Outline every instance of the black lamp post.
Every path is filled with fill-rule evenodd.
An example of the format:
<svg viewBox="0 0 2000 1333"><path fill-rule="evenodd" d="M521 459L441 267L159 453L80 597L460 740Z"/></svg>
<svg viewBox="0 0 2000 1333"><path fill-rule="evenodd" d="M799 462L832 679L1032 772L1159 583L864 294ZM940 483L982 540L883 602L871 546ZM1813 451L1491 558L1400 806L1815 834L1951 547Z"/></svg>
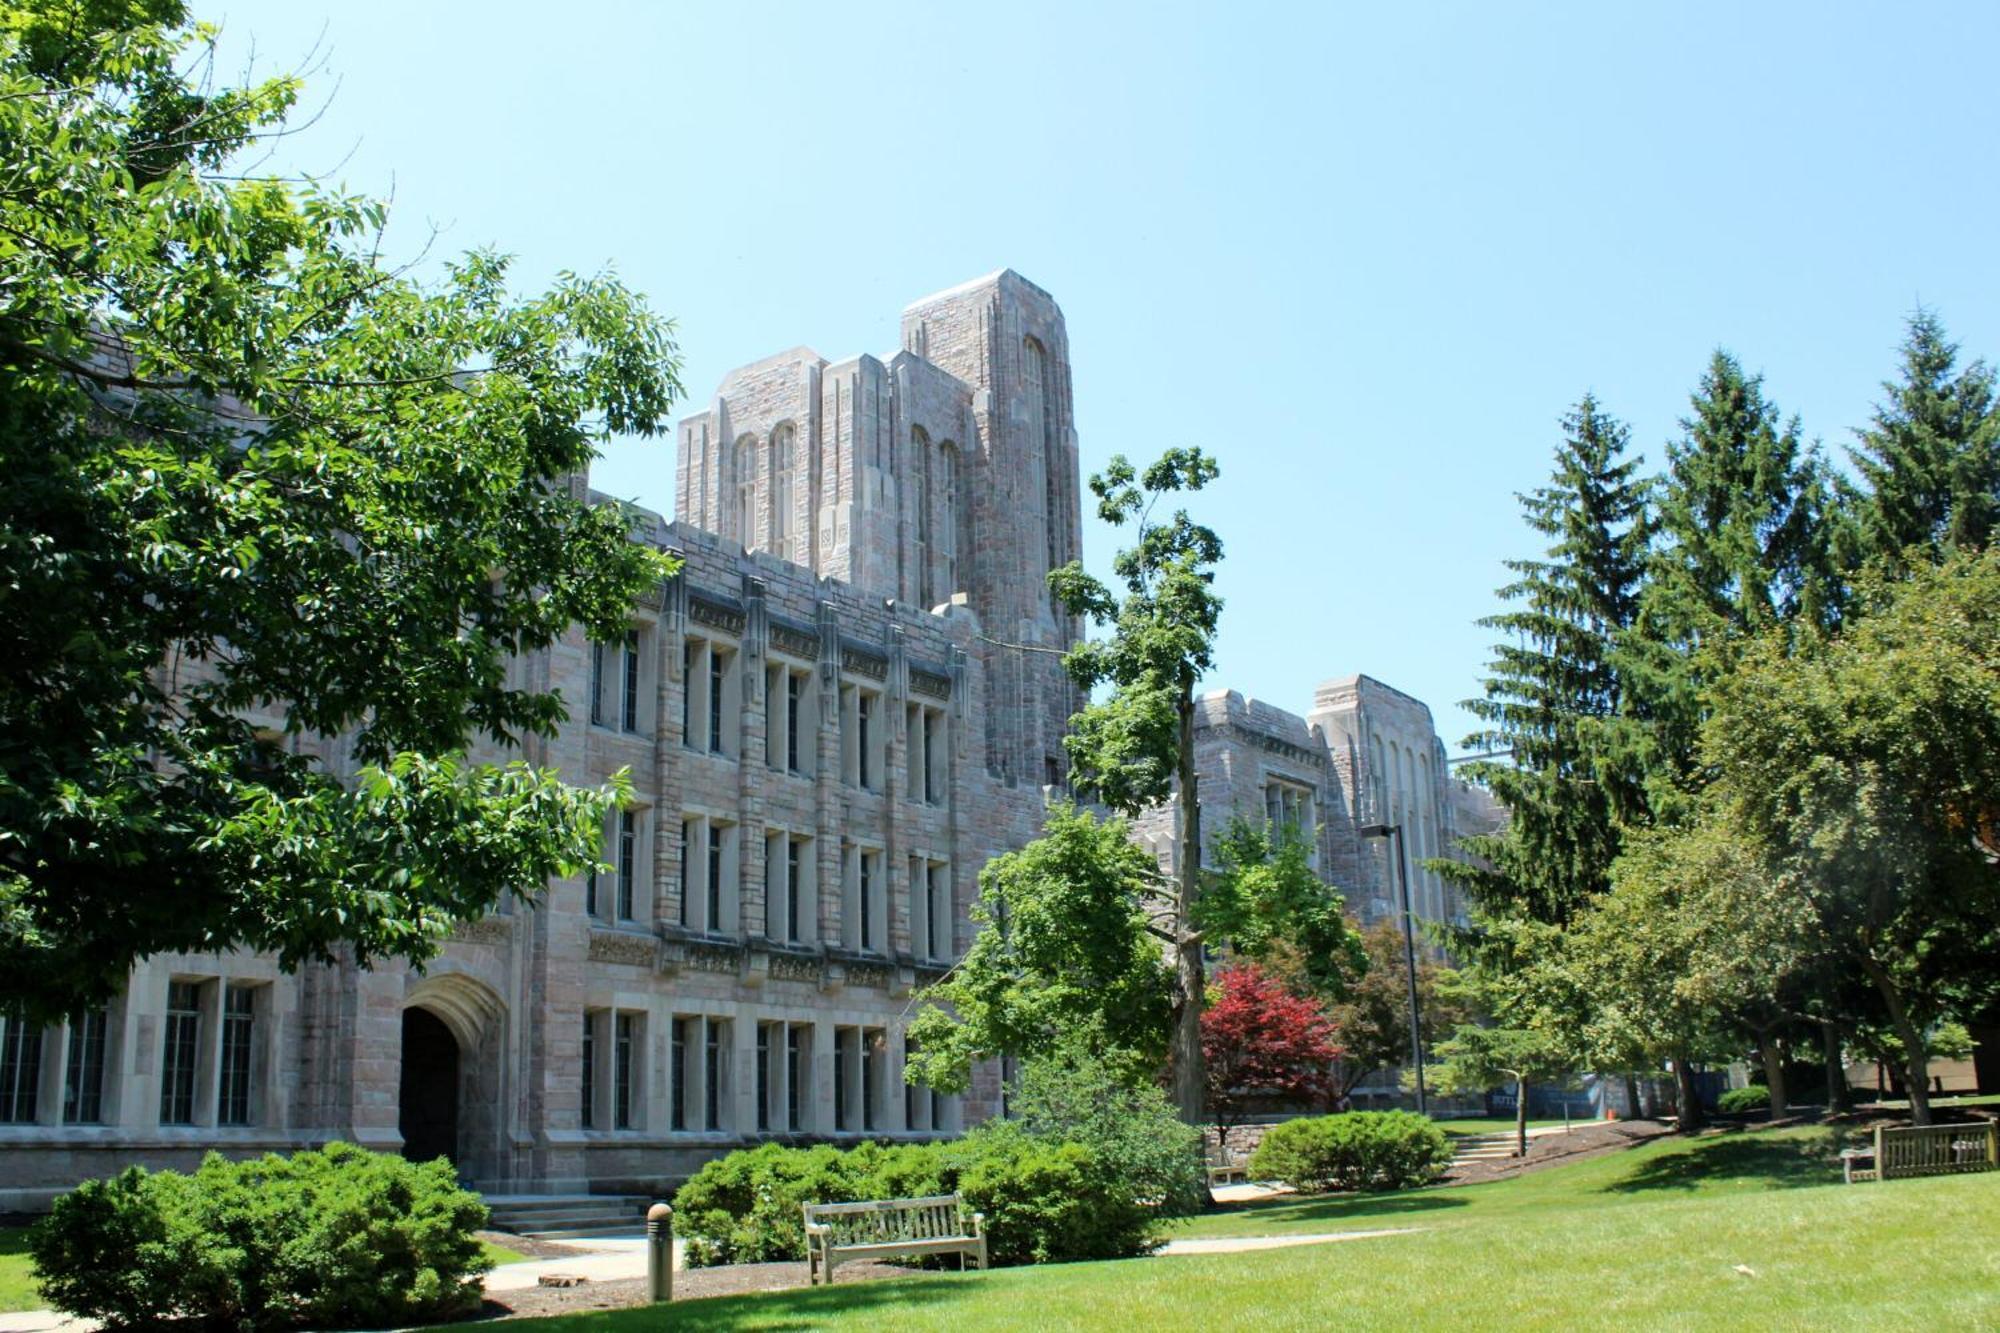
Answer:
<svg viewBox="0 0 2000 1333"><path fill-rule="evenodd" d="M1411 1061L1415 1074L1417 1105L1420 1114L1428 1114L1420 1030L1420 1007L1415 967L1414 920L1408 883L1401 824L1373 824L1358 828L1358 836L1365 838L1389 837L1393 839L1403 910L1408 989L1409 993Z"/></svg>

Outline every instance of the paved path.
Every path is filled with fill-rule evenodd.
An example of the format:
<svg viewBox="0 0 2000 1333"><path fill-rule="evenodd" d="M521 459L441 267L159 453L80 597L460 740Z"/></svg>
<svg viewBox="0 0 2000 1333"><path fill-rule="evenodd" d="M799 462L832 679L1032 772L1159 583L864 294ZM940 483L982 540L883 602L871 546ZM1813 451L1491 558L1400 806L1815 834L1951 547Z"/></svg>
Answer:
<svg viewBox="0 0 2000 1333"><path fill-rule="evenodd" d="M85 1333L98 1327L95 1321L72 1319L53 1310L0 1313L0 1333L47 1333L52 1330L61 1330L65 1333Z"/></svg>
<svg viewBox="0 0 2000 1333"><path fill-rule="evenodd" d="M563 1242L591 1252L570 1256L535 1259L499 1266L485 1276L484 1287L489 1293L535 1287L544 1274L580 1275L594 1283L647 1277L646 1239L642 1234L629 1237L594 1238ZM685 1270L685 1241L678 1238L675 1242L675 1268ZM0 1333L9 1333L3 1326Z"/></svg>
<svg viewBox="0 0 2000 1333"><path fill-rule="evenodd" d="M1243 1237L1191 1238L1171 1241L1157 1253L1170 1256L1230 1253L1345 1241L1415 1233L1425 1228L1394 1228L1333 1233L1291 1234Z"/></svg>

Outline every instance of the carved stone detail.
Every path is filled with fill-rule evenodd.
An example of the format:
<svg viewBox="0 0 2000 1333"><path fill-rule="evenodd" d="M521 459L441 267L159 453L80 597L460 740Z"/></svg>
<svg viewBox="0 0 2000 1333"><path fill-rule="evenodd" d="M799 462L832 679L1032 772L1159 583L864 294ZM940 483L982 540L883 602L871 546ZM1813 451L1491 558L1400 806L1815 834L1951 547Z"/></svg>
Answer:
<svg viewBox="0 0 2000 1333"><path fill-rule="evenodd" d="M770 638L773 647L788 654L811 661L817 659L820 649L820 642L817 635L774 622L770 630Z"/></svg>
<svg viewBox="0 0 2000 1333"><path fill-rule="evenodd" d="M659 955L658 941L652 936L625 932L593 930L590 937L588 955L589 961L649 967L655 966Z"/></svg>
<svg viewBox="0 0 2000 1333"><path fill-rule="evenodd" d="M465 922L459 925L453 934L453 939L458 942L498 945L508 943L513 937L513 922L511 918L502 916L489 916L478 920Z"/></svg>
<svg viewBox="0 0 2000 1333"><path fill-rule="evenodd" d="M943 701L951 699L951 681L949 677L932 673L918 668L912 668L909 673L911 692Z"/></svg>
<svg viewBox="0 0 2000 1333"><path fill-rule="evenodd" d="M688 603L688 616L693 622L734 635L740 635L745 627L746 619L744 611L713 602L698 596L690 596Z"/></svg>
<svg viewBox="0 0 2000 1333"><path fill-rule="evenodd" d="M880 681L887 678L888 663L886 658L854 646L843 644L841 654L841 669Z"/></svg>

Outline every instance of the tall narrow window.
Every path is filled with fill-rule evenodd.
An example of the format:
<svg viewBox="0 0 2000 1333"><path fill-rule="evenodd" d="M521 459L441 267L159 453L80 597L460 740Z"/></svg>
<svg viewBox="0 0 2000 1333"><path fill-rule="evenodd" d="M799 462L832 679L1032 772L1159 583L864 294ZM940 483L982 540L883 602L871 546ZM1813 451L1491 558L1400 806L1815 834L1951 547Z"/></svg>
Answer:
<svg viewBox="0 0 2000 1333"><path fill-rule="evenodd" d="M950 914L951 908L946 878L946 866L932 864L926 867L926 882L924 886L928 908L926 916L928 956L934 959L945 958L947 954L945 942L949 940L951 923Z"/></svg>
<svg viewBox="0 0 2000 1333"><path fill-rule="evenodd" d="M725 674L725 654L712 647L709 654L708 749L714 753L723 753L723 686Z"/></svg>
<svg viewBox="0 0 2000 1333"><path fill-rule="evenodd" d="M878 1086L882 1040L880 1032L867 1032L863 1034L860 1056L861 1066L862 1132L873 1132L877 1126L879 1094Z"/></svg>
<svg viewBox="0 0 2000 1333"><path fill-rule="evenodd" d="M625 732L637 732L639 728L639 704L640 652L638 630L630 629L625 636L622 652L622 693L621 726Z"/></svg>
<svg viewBox="0 0 2000 1333"><path fill-rule="evenodd" d="M9 1017L0 1021L5 1033L0 1038L0 1123L30 1123L36 1120L40 1089L40 1074L43 1050L43 1029L17 1017Z"/></svg>
<svg viewBox="0 0 2000 1333"><path fill-rule="evenodd" d="M835 1125L836 1132L847 1132L851 1126L849 1107L849 1058L858 1029L840 1028L835 1031L835 1045L833 1062Z"/></svg>
<svg viewBox="0 0 2000 1333"><path fill-rule="evenodd" d="M678 885L679 894L678 913L678 924L686 928L690 923L690 906L689 897L691 834L690 821L684 820L680 822Z"/></svg>
<svg viewBox="0 0 2000 1333"><path fill-rule="evenodd" d="M871 726L873 711L873 694L861 690L857 695L858 777L860 787L873 790L875 779L871 763Z"/></svg>
<svg viewBox="0 0 2000 1333"><path fill-rule="evenodd" d="M798 1025L787 1024L786 1029L786 1052L787 1068L786 1091L786 1127L789 1132L798 1132L801 1126L800 1117L800 1090L803 1079L802 1040L805 1031Z"/></svg>
<svg viewBox="0 0 2000 1333"><path fill-rule="evenodd" d="M707 869L707 918L704 927L713 933L723 930L722 905L723 873L723 830L719 825L709 824L708 829Z"/></svg>
<svg viewBox="0 0 2000 1333"><path fill-rule="evenodd" d="M757 546L755 491L756 450L754 437L746 435L738 438L734 451L735 482L737 489L737 539L747 550Z"/></svg>
<svg viewBox="0 0 2000 1333"><path fill-rule="evenodd" d="M683 643L683 652L681 725L683 745L691 747L695 744L692 731L692 703L695 687L694 674L695 645L691 639Z"/></svg>
<svg viewBox="0 0 2000 1333"><path fill-rule="evenodd" d="M805 677L788 670L785 674L786 686L786 760L787 770L792 773L800 773L800 722L801 692Z"/></svg>
<svg viewBox="0 0 2000 1333"><path fill-rule="evenodd" d="M596 1037L596 1014L585 1011L581 1039L581 1078L580 1127L587 1130L595 1127Z"/></svg>
<svg viewBox="0 0 2000 1333"><path fill-rule="evenodd" d="M1028 337L1023 342L1023 412L1029 433L1028 447L1041 453L1045 475L1045 520L1048 568L1054 569L1062 565L1064 519L1059 498L1061 467L1054 441L1053 414L1050 410L1051 389L1046 351L1036 339Z"/></svg>
<svg viewBox="0 0 2000 1333"><path fill-rule="evenodd" d="M617 901L617 916L620 921L632 921L635 914L636 853L637 846L636 813L630 810L620 811L617 854L618 876Z"/></svg>
<svg viewBox="0 0 2000 1333"><path fill-rule="evenodd" d="M860 948L865 951L873 948L874 884L875 854L864 851L859 854L859 878L858 883Z"/></svg>
<svg viewBox="0 0 2000 1333"><path fill-rule="evenodd" d="M789 538L793 505L794 429L788 422L773 429L770 442L771 550L782 558L790 558Z"/></svg>
<svg viewBox="0 0 2000 1333"><path fill-rule="evenodd" d="M932 539L932 464L930 440L922 427L913 427L911 435L912 465L917 477L914 524L915 536L916 594L920 607L927 609L935 605Z"/></svg>
<svg viewBox="0 0 2000 1333"><path fill-rule="evenodd" d="M675 1131L685 1131L688 1127L687 1113L688 1049L688 1026L691 1020L677 1016L671 1023L671 1050L672 1056L670 1106L670 1128Z"/></svg>
<svg viewBox="0 0 2000 1333"><path fill-rule="evenodd" d="M941 501L937 546L940 557L942 597L948 597L958 590L956 567L959 533L958 454L952 441L945 441L939 448L939 486Z"/></svg>
<svg viewBox="0 0 2000 1333"><path fill-rule="evenodd" d="M787 839L786 856L784 916L786 933L785 937L788 941L797 942L801 939L800 901L801 897L801 857L802 843L795 839Z"/></svg>
<svg viewBox="0 0 2000 1333"><path fill-rule="evenodd" d="M100 1007L72 1018L69 1027L68 1057L65 1081L63 1120L68 1123L97 1123L101 1121L108 1013Z"/></svg>
<svg viewBox="0 0 2000 1333"><path fill-rule="evenodd" d="M224 989L218 1122L224 1125L248 1125L251 1121L252 1060L254 1048L255 991L247 986L229 985Z"/></svg>
<svg viewBox="0 0 2000 1333"><path fill-rule="evenodd" d="M721 1123L722 1025L713 1019L705 1019L704 1023L705 1031L705 1127L712 1132L722 1129Z"/></svg>
<svg viewBox="0 0 2000 1333"><path fill-rule="evenodd" d="M186 1125L194 1123L196 1065L199 1043L200 1014L198 985L191 982L170 982L168 990L168 1004L165 1018L162 1068L160 1121L165 1124Z"/></svg>
<svg viewBox="0 0 2000 1333"><path fill-rule="evenodd" d="M591 646L591 665L589 714L591 725L604 725L606 717L605 706L607 645L602 642L592 641Z"/></svg>
<svg viewBox="0 0 2000 1333"><path fill-rule="evenodd" d="M920 1117L920 1098L924 1090L906 1079L904 1083L905 1109L905 1129L931 1128L923 1124ZM918 1042L906 1037L904 1060L906 1068L914 1061L919 1051Z"/></svg>
<svg viewBox="0 0 2000 1333"><path fill-rule="evenodd" d="M759 1132L768 1132L770 1128L770 1062L772 1057L769 1024L759 1023L756 1034L756 1127Z"/></svg>
<svg viewBox="0 0 2000 1333"><path fill-rule="evenodd" d="M635 1016L630 1013L619 1013L615 1015L614 1088L614 1128L622 1130L632 1128L634 1124L633 1107L634 1098Z"/></svg>

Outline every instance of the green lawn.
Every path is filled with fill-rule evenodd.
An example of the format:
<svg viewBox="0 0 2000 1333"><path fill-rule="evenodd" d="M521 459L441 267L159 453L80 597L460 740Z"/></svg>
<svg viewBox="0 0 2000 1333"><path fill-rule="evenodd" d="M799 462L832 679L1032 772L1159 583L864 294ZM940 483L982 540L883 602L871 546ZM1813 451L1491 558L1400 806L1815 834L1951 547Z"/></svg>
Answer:
<svg viewBox="0 0 2000 1333"><path fill-rule="evenodd" d="M27 1228L0 1228L0 1312L40 1309L44 1306L33 1278L26 1244Z"/></svg>
<svg viewBox="0 0 2000 1333"><path fill-rule="evenodd" d="M523 1261L527 1256L490 1241L481 1239L480 1244L485 1255L496 1265L506 1264Z"/></svg>
<svg viewBox="0 0 2000 1333"><path fill-rule="evenodd" d="M1838 1183L1835 1135L1822 1129L1670 1141L1488 1185L1367 1198L1271 1203L1205 1217L1176 1229L1177 1236L1418 1227L1417 1233L1279 1250L930 1276L676 1305L675 1330L832 1329L1111 1329L1251 1326L1275 1329L1537 1326L1868 1328L1994 1327L2000 1319L2000 1174L1845 1186ZM628 1333L660 1327L660 1313L643 1309L520 1323L521 1333Z"/></svg>

